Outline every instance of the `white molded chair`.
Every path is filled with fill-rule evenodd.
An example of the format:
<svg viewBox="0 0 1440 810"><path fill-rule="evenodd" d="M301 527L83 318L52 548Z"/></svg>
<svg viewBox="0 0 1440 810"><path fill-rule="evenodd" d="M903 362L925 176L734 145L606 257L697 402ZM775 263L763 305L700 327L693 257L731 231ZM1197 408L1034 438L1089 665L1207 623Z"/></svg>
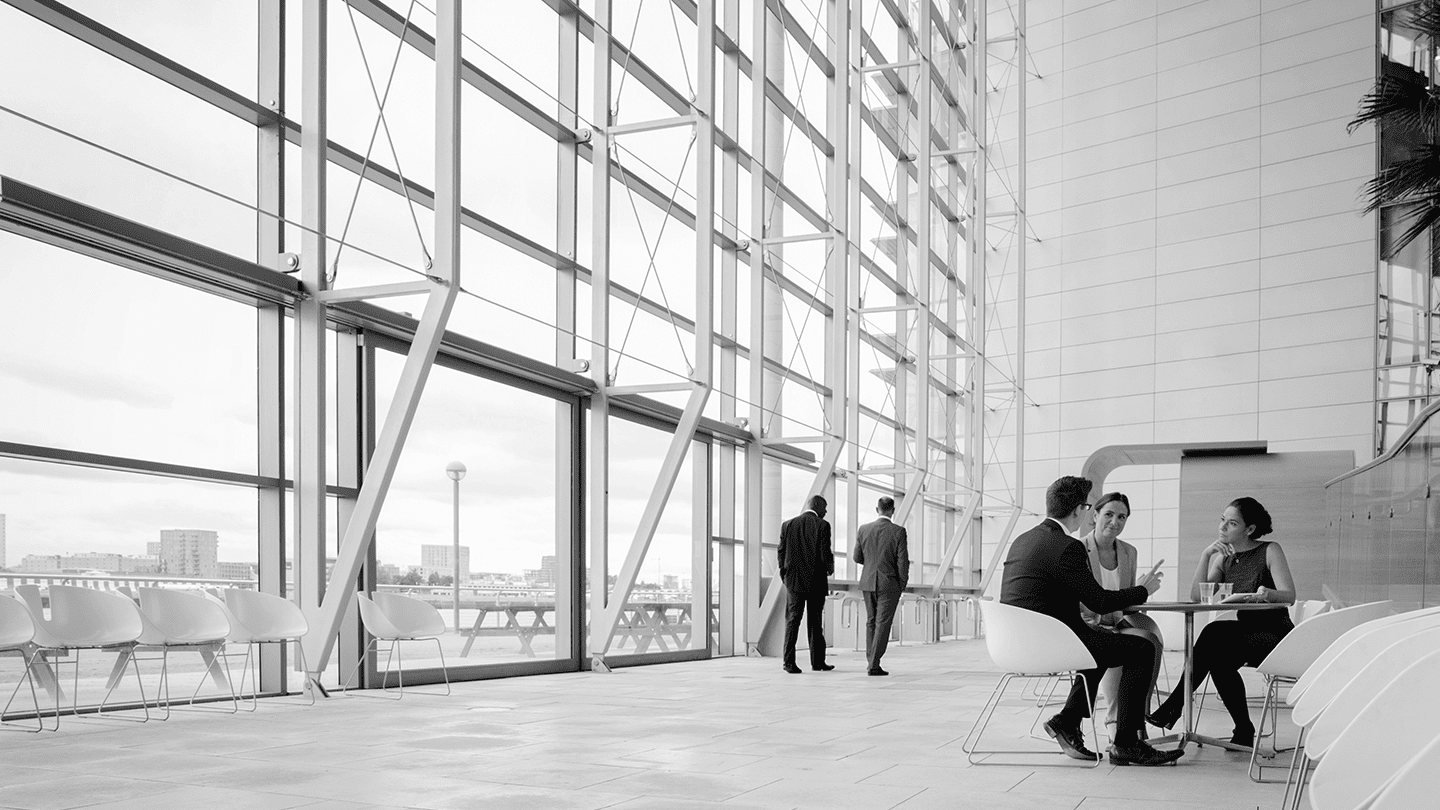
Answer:
<svg viewBox="0 0 1440 810"><path fill-rule="evenodd" d="M1392 624L1404 622L1434 614L1440 614L1440 607L1392 614L1374 619L1349 630L1332 644L1293 685L1287 696L1287 702L1294 707L1310 687L1337 658L1341 657L1350 644L1370 633Z"/></svg>
<svg viewBox="0 0 1440 810"><path fill-rule="evenodd" d="M0 719L8 711L23 682L28 682L36 710L37 732L44 729L41 710L32 672L32 664L36 648L34 643L35 625L29 609L21 602L7 596L0 596L0 653L14 653L22 658L24 665L23 677L16 685L3 710L0 710Z"/></svg>
<svg viewBox="0 0 1440 810"><path fill-rule="evenodd" d="M1354 810L1383 788L1417 753L1434 740L1440 719L1440 701L1433 699L1434 686L1440 679L1440 651L1435 651L1416 661L1397 675L1366 704L1336 738L1325 757L1316 768L1311 784L1310 801L1313 810ZM1432 773L1431 799L1424 806L1434 806Z"/></svg>
<svg viewBox="0 0 1440 810"><path fill-rule="evenodd" d="M986 648L996 665L1006 670L969 732L962 747L972 764L998 764L975 758L996 754L1032 754L1043 753L1032 749L1010 750L980 749L980 739L1003 695L1006 686L1014 677L1045 677L1066 674L1084 677L1081 671L1098 668L1095 659L1071 629L1057 619L1035 611L991 601L980 601L979 605L985 625ZM1093 710L1090 706L1091 736L1098 746ZM1100 765L1098 758L1092 767Z"/></svg>
<svg viewBox="0 0 1440 810"><path fill-rule="evenodd" d="M358 669L367 659L372 645L378 651L378 643L382 641L390 642L385 669L380 678L381 688L385 692L392 659L396 663L399 691L397 699L404 697L403 656L400 652L400 641L426 640L435 642L440 656L442 673L445 677L446 695L451 693L440 637L445 631L443 619L435 608L427 602L398 594L376 592L371 596L356 594L362 623L371 638L355 667L344 682L347 687Z"/></svg>
<svg viewBox="0 0 1440 810"><path fill-rule="evenodd" d="M1405 764L1389 783L1373 796L1373 801L1360 805L1367 810L1410 810L1433 806L1436 800L1435 791L1435 775L1440 772L1440 736L1437 736L1414 757Z"/></svg>
<svg viewBox="0 0 1440 810"><path fill-rule="evenodd" d="M1292 623L1298 625L1329 610L1331 604L1325 600L1303 600L1292 605L1290 611Z"/></svg>
<svg viewBox="0 0 1440 810"><path fill-rule="evenodd" d="M227 589L222 592L224 603L231 616L231 632L227 640L234 643L247 645L239 692L243 694L246 673L250 673L253 690L250 711L258 705L253 695L260 692L257 669L259 656L253 654L258 644L294 642L302 672L309 705L314 705L316 689L310 680L308 664L301 640L308 632L308 623L299 607L294 603L278 596L251 590Z"/></svg>
<svg viewBox="0 0 1440 810"><path fill-rule="evenodd" d="M1380 651L1366 650L1369 654L1361 666L1317 714L1312 716L1308 711L1310 702L1320 700L1323 685L1318 684L1301 700L1306 702L1301 718L1305 721L1305 748L1297 769L1292 766L1291 775L1296 786L1295 803L1297 808L1304 789L1304 778L1307 771L1314 763L1323 759L1361 713L1366 710L1372 699L1395 679L1396 675L1423 658L1440 651L1440 626L1432 626L1393 640L1389 646ZM1415 623L1404 623L1401 627L1413 627ZM1287 797L1291 787L1287 781Z"/></svg>
<svg viewBox="0 0 1440 810"><path fill-rule="evenodd" d="M142 587L137 589L142 618L145 622L145 629L137 640L137 650L161 650L161 679L157 691L157 701L163 701L165 720L170 716L170 704L168 658L172 650L188 650L200 653L205 659L207 677L213 673L220 660L217 655L223 652L223 645L231 629L230 624L223 608L200 594L171 589ZM232 706L238 709L238 702L227 671L223 682L231 694Z"/></svg>
<svg viewBox="0 0 1440 810"><path fill-rule="evenodd" d="M128 599L111 593L73 586L49 585L51 619L46 619L33 611L33 606L40 604L39 588L33 585L20 585L15 589L32 609L35 631L34 638L43 665L58 667L63 662L47 660L46 653L58 651L75 651L74 660L69 662L74 668L72 692L72 713L78 714L78 699L80 650L117 650L122 657L121 675L125 662L133 667L140 692L145 721L150 718L137 662L131 653L145 626L137 606ZM58 676L55 680L55 712L56 730L59 725L61 692ZM97 710L100 715L119 680L113 677Z"/></svg>
<svg viewBox="0 0 1440 810"><path fill-rule="evenodd" d="M1250 778L1258 782L1281 781L1264 778L1265 765L1260 762L1260 739L1264 737L1265 723L1268 715L1271 724L1272 758L1278 751L1278 692L1281 686L1294 684L1330 646L1348 631L1371 620L1387 615L1394 603L1382 601L1342 609L1318 615L1292 629L1256 668L1264 678L1266 689L1255 744L1252 748L1249 769Z"/></svg>

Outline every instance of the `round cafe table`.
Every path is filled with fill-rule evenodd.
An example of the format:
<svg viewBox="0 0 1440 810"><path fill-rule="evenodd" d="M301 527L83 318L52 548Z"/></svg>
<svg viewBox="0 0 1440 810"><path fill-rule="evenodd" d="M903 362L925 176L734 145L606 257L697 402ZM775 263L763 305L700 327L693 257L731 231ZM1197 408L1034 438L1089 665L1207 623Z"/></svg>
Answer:
<svg viewBox="0 0 1440 810"><path fill-rule="evenodd" d="M1184 701L1183 722L1179 731L1149 740L1152 744L1176 741L1181 751L1189 741L1202 745L1212 745L1230 750L1250 753L1251 748L1197 733L1195 727L1193 691L1190 687L1193 659L1195 614L1202 612L1214 612L1287 609L1287 604L1238 602L1222 603L1188 602L1149 602L1124 609L1126 613L1178 612L1184 614Z"/></svg>

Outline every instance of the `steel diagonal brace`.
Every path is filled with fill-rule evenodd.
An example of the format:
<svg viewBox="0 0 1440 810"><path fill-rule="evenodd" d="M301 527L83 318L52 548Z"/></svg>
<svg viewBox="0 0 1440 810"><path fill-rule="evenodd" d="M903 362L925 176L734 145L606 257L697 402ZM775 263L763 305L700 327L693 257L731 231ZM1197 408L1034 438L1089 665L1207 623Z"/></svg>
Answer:
<svg viewBox="0 0 1440 810"><path fill-rule="evenodd" d="M711 389L707 386L697 386L692 392L677 426L624 562L618 574L615 588L610 594L602 619L592 635L592 656L602 664L633 588L653 537L678 475L687 456Z"/></svg>
<svg viewBox="0 0 1440 810"><path fill-rule="evenodd" d="M349 522L341 539L336 561L317 615L306 616L311 628L302 642L315 679L324 671L334 647L343 617L355 592L350 584L356 581L422 393L444 334L446 322L458 293L457 285L436 286L429 296L403 367L394 398L377 441L374 454L368 466Z"/></svg>
<svg viewBox="0 0 1440 810"><path fill-rule="evenodd" d="M845 440L833 437L828 443L806 499L822 493L834 472L845 446ZM750 638L758 639L778 608L780 591L785 587L777 573L764 595L758 612L752 624Z"/></svg>
<svg viewBox="0 0 1440 810"><path fill-rule="evenodd" d="M964 541L979 507L982 496L981 492L977 491L973 494L951 539L947 544L943 555L935 572L934 579L930 584L931 596L938 596L943 585L944 579Z"/></svg>

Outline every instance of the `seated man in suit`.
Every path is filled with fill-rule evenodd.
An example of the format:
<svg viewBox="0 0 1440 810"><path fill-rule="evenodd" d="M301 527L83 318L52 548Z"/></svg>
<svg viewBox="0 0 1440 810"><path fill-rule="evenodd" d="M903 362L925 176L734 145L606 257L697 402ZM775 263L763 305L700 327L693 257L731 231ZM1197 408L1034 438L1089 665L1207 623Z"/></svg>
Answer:
<svg viewBox="0 0 1440 810"><path fill-rule="evenodd" d="M1159 751L1141 739L1146 699L1153 679L1154 653L1152 643L1140 637L1096 631L1084 622L1080 610L1081 603L1096 613L1107 613L1145 602L1159 587L1160 574L1148 575L1137 586L1116 591L1105 590L1092 575L1085 546L1076 536L1091 524L1090 480L1067 475L1054 482L1046 492L1046 520L1014 540L1005 562L1000 602L1044 613L1066 624L1084 644L1099 665L1097 669L1084 671L1075 681L1064 708L1044 724L1045 731L1073 758L1094 761L1100 757L1086 748L1080 720L1090 715L1101 676L1110 667L1122 667L1115 738L1107 753L1115 765L1160 765L1176 761L1183 751Z"/></svg>

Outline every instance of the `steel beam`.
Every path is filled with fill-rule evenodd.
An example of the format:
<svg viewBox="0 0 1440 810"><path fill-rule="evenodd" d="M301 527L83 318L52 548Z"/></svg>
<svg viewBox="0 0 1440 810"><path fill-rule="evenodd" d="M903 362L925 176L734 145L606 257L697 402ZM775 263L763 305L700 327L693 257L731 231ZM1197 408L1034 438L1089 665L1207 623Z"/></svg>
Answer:
<svg viewBox="0 0 1440 810"><path fill-rule="evenodd" d="M610 257L611 178L607 158L591 160L591 209L592 259L590 279L591 319L591 354L590 371L597 390L591 398L587 464L589 524L588 605L589 629L588 651L592 670L607 671L604 658L614 627L606 625L609 543L609 420L610 398L605 390L611 385L609 360L611 284ZM609 156L612 145L608 130L612 121L612 0L595 0L592 39L593 113L599 126L590 143L596 156Z"/></svg>
<svg viewBox="0 0 1440 810"><path fill-rule="evenodd" d="M935 570L935 575L929 584L932 595L938 595L945 582L946 575L970 532L972 524L978 524L979 510L983 496L982 492L976 491L972 496L953 534L947 543Z"/></svg>

